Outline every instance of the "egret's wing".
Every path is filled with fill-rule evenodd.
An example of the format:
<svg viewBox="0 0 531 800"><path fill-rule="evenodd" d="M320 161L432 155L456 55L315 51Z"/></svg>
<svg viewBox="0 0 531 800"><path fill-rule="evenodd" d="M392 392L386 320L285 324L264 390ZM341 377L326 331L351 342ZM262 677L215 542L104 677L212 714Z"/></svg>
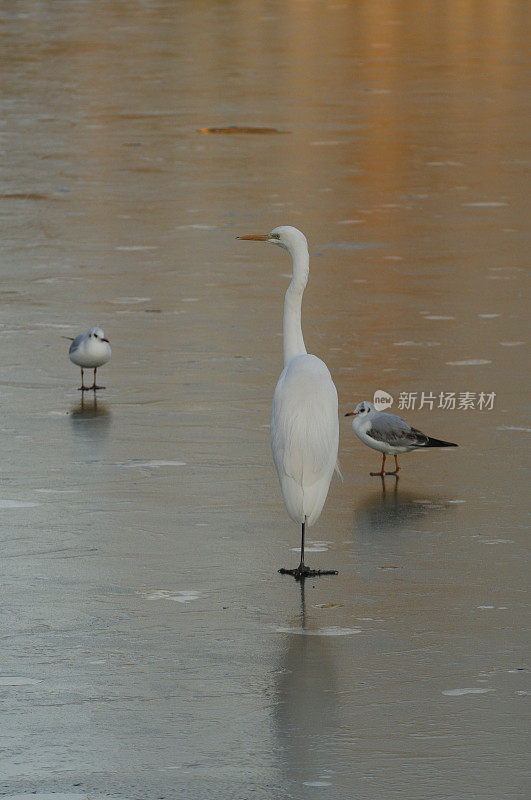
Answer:
<svg viewBox="0 0 531 800"><path fill-rule="evenodd" d="M87 334L80 334L74 339L73 340L69 348L69 353L70 355L74 353L78 350L81 343L85 338Z"/></svg>
<svg viewBox="0 0 531 800"><path fill-rule="evenodd" d="M315 356L301 355L292 360L282 374L276 388L273 401L271 428L271 443L275 464L280 477L289 476L301 485L310 486L327 475L329 481L337 460L339 432L336 390L326 365Z"/></svg>
<svg viewBox="0 0 531 800"><path fill-rule="evenodd" d="M428 437L420 431L412 427L404 420L396 415L378 412L371 416L371 426L367 431L367 435L373 439L387 444L394 447L418 447L425 446L428 441Z"/></svg>

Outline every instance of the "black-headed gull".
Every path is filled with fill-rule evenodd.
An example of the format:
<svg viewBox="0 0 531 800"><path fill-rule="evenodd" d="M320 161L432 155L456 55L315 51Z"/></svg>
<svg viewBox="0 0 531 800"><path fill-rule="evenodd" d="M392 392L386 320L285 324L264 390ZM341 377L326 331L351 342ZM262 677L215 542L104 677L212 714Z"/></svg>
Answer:
<svg viewBox="0 0 531 800"><path fill-rule="evenodd" d="M358 404L354 411L348 412L344 416L353 416L352 425L355 435L367 446L382 453L382 464L380 472L370 472L371 476L397 475L399 471L397 456L400 454L423 448L438 447L456 447L458 444L432 438L412 427L404 420L396 415L378 411L371 402L363 401ZM395 460L395 471L385 473L385 465L386 455L393 455Z"/></svg>
<svg viewBox="0 0 531 800"><path fill-rule="evenodd" d="M82 384L79 388L80 391L104 389L106 387L96 385L96 370L110 360L112 351L108 340L105 336L104 331L99 327L93 327L85 334L81 334L72 340L69 350L69 354L70 360L81 368L81 374ZM84 369L94 369L94 375L93 385L89 387L84 386Z"/></svg>

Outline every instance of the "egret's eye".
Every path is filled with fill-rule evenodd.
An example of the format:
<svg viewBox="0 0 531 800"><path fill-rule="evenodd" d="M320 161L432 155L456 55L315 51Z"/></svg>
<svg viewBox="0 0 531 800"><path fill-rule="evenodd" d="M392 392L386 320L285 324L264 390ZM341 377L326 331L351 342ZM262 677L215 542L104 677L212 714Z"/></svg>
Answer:
<svg viewBox="0 0 531 800"><path fill-rule="evenodd" d="M277 240L281 239L280 238L280 234L276 233L272 233L271 235L270 233L270 238Z"/></svg>

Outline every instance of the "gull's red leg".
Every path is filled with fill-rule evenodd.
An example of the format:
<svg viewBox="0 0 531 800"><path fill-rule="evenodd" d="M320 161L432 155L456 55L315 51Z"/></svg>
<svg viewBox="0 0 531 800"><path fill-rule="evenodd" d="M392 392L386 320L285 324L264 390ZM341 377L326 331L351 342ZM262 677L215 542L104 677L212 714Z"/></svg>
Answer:
<svg viewBox="0 0 531 800"><path fill-rule="evenodd" d="M84 382L84 370L85 369L81 368L81 373L82 383L80 387L77 389L83 391L88 390L89 387L85 387Z"/></svg>
<svg viewBox="0 0 531 800"><path fill-rule="evenodd" d="M104 389L107 387L103 386L98 386L96 383L96 374L97 368L94 368L94 374L93 385L89 388L94 391Z"/></svg>
<svg viewBox="0 0 531 800"><path fill-rule="evenodd" d="M393 475L398 476L398 471L399 473L400 468L398 464L397 456L395 453L394 457L395 461L395 471L386 473L388 475Z"/></svg>
<svg viewBox="0 0 531 800"><path fill-rule="evenodd" d="M382 462L381 471L379 472L371 472L370 475L373 476L382 476L385 474L384 469L385 471L385 466L386 456L384 452L382 455Z"/></svg>

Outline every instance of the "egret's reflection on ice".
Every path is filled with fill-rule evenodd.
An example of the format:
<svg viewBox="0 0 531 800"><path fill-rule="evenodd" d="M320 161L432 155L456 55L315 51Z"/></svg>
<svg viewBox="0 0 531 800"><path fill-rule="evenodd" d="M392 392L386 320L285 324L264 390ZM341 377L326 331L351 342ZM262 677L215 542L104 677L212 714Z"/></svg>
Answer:
<svg viewBox="0 0 531 800"><path fill-rule="evenodd" d="M337 760L335 739L341 727L339 702L333 658L331 651L332 641L338 642L325 635L307 635L313 628L307 616L305 597L305 581L300 581L300 613L293 617L291 627L294 631L285 634L282 661L277 676L278 705L274 714L286 777L300 784L332 787L332 776Z"/></svg>

